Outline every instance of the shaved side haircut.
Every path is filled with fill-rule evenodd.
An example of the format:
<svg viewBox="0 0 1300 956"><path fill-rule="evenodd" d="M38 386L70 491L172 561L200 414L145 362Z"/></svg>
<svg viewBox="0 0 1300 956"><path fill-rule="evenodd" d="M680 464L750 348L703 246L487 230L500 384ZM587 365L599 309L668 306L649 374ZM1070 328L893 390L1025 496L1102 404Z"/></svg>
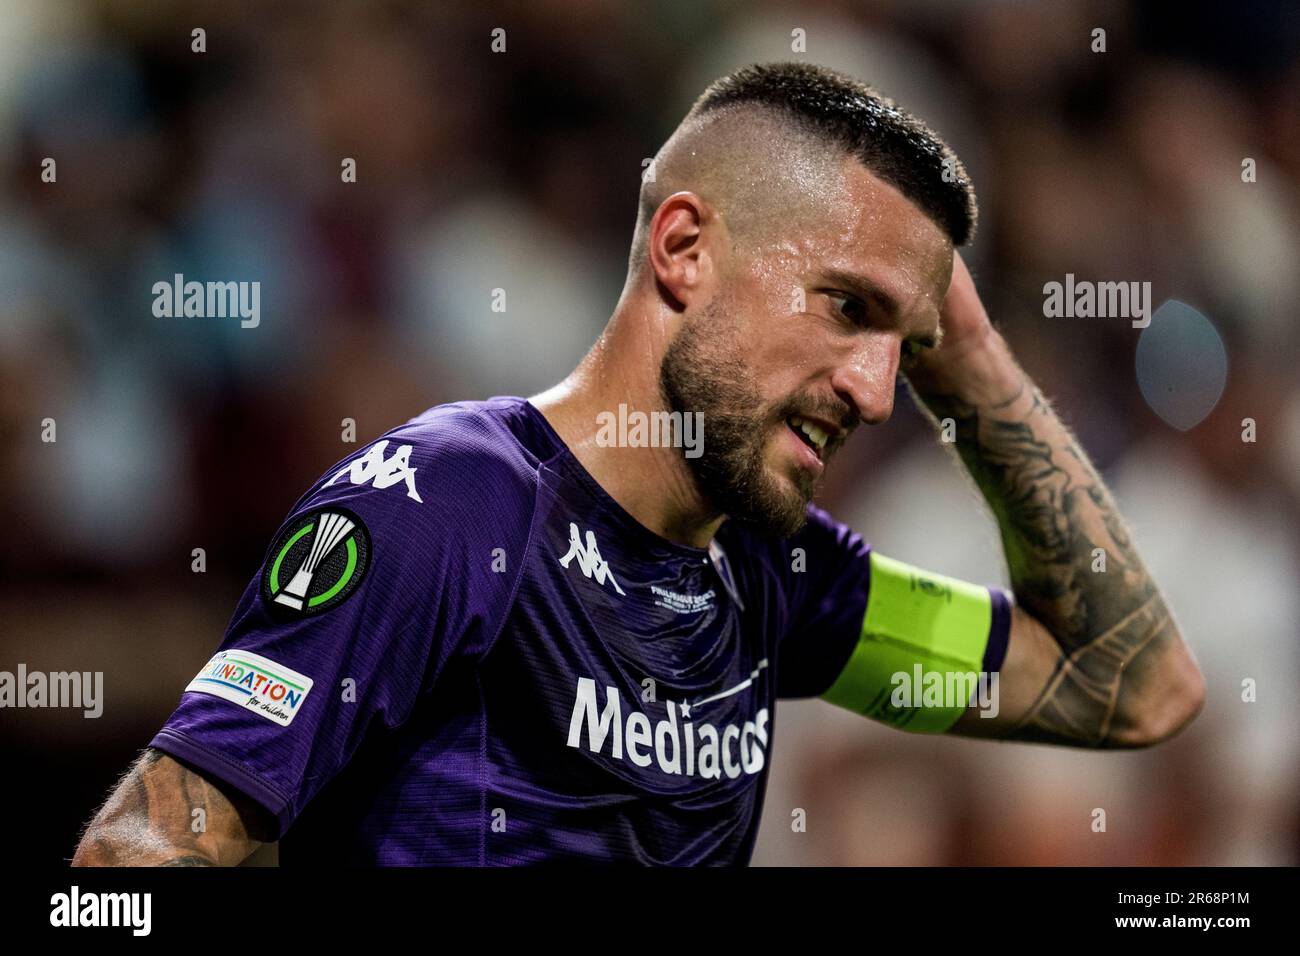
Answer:
<svg viewBox="0 0 1300 956"><path fill-rule="evenodd" d="M867 84L827 68L801 63L749 65L714 82L705 90L659 152L642 184L629 268L635 275L645 261L651 220L664 199L678 191L693 191L717 209L737 244L756 250L805 221L820 218L828 205L840 201L845 159L852 159L901 192L946 232L955 247L967 244L975 234L977 201L965 168L951 148L931 128Z"/></svg>

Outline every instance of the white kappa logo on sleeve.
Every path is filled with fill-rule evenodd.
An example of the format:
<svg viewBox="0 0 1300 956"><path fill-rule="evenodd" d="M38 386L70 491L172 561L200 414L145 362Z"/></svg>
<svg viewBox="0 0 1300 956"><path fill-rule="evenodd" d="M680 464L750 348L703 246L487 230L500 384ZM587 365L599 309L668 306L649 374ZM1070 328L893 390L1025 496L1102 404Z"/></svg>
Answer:
<svg viewBox="0 0 1300 956"><path fill-rule="evenodd" d="M415 485L416 468L410 466L411 444L399 446L387 460L384 456L389 441L385 439L376 443L362 456L354 459L343 467L327 482L326 486L333 484L345 475L349 475L350 483L358 485L373 481L375 489L384 489L403 481L407 490L407 497L419 503L423 503Z"/></svg>

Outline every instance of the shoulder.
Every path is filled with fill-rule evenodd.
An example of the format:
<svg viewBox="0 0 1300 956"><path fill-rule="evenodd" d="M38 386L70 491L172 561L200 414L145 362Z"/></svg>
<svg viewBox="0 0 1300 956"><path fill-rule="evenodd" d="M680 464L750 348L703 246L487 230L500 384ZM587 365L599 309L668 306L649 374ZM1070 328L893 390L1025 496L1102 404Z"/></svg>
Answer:
<svg viewBox="0 0 1300 956"><path fill-rule="evenodd" d="M751 526L730 522L724 525L725 532L720 537L728 551L749 558L752 562L777 572L780 578L788 571L832 571L850 562L866 560L872 547L861 535L820 508L810 504L807 509L807 519L800 531L788 536L763 535Z"/></svg>
<svg viewBox="0 0 1300 956"><path fill-rule="evenodd" d="M859 533L816 506L808 505L807 521L801 531L791 538L792 547L801 546L815 550L820 554L833 555L842 560L865 559L872 548Z"/></svg>
<svg viewBox="0 0 1300 956"><path fill-rule="evenodd" d="M368 525L391 526L402 534L475 532L479 535L494 532L512 538L511 530L522 524L526 534L535 495L538 462L546 457L549 449L523 399L500 398L479 402L460 402L434 407L363 446L331 465L295 506L294 511L326 506L347 507L359 513Z"/></svg>
<svg viewBox="0 0 1300 956"><path fill-rule="evenodd" d="M482 475L485 471L494 477L512 475L525 481L536 473L538 461L554 453L537 429L536 416L523 398L495 398L485 401L457 402L433 407L403 425L391 430L380 438L396 446L410 445L412 458L426 465L446 469L452 476L469 474Z"/></svg>

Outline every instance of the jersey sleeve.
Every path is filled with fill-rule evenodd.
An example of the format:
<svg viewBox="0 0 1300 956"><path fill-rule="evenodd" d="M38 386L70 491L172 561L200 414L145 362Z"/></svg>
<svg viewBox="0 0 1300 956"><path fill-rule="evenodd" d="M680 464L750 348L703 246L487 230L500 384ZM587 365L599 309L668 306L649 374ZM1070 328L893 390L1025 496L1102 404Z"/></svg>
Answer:
<svg viewBox="0 0 1300 956"><path fill-rule="evenodd" d="M778 695L784 697L819 697L879 721L917 732L943 732L955 722L970 701L979 673L993 675L1003 666L1010 630L1011 595L1002 587L978 585L930 572L879 554L857 534L818 509L810 508L808 525L792 539L789 589L791 597L788 625L779 646ZM909 694L935 685L932 674L957 693L946 698ZM894 693L906 685L909 696Z"/></svg>
<svg viewBox="0 0 1300 956"><path fill-rule="evenodd" d="M517 484L498 464L481 454L454 429L448 439L434 429L434 437L393 433L328 472L296 506L278 533L239 603L220 646L182 693L180 703L150 744L247 794L274 815L280 836L304 807L345 766L369 731L399 726L409 717L421 694L436 692L440 678L458 658L480 656L494 638L514 584L508 556L520 515L505 518L513 500L524 506Z"/></svg>

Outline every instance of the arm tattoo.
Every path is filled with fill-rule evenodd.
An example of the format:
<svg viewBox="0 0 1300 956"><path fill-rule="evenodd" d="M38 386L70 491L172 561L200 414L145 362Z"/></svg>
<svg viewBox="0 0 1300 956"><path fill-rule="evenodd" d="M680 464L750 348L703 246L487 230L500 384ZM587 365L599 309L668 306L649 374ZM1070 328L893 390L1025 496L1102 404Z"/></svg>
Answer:
<svg viewBox="0 0 1300 956"><path fill-rule="evenodd" d="M261 814L247 800L232 792L228 795L199 774L157 750L148 749L128 771L88 827L73 862L105 866L147 865L160 866L209 866L238 864L267 836ZM200 810L204 825L197 833L193 826ZM261 836L254 836L251 830L261 830Z"/></svg>
<svg viewBox="0 0 1300 956"><path fill-rule="evenodd" d="M1122 746L1113 735L1133 721L1144 684L1153 671L1149 664L1180 641L1170 613L1137 554L1110 495L1080 447L1037 388L1025 376L1011 399L977 408L953 396L924 396L921 400L939 420L951 418L955 424L955 450L992 509L1000 529L1017 602L1044 623L1063 653L1055 671L1021 721L1005 735L1009 739L1090 747ZM1134 661L1148 650L1147 667Z"/></svg>

